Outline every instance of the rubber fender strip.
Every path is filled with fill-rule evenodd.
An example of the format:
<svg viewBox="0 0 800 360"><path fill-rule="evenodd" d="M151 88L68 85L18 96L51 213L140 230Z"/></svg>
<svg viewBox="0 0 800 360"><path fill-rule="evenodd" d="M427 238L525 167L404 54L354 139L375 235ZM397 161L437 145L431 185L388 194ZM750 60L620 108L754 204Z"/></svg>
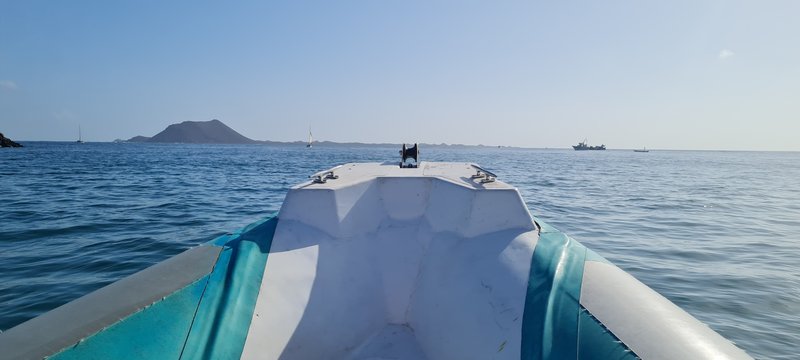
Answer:
<svg viewBox="0 0 800 360"><path fill-rule="evenodd" d="M579 302L584 266L587 250L584 246L548 225L539 221L542 231L532 257L523 317L522 332L521 359L526 360L553 359L577 359L578 325L580 310Z"/></svg>
<svg viewBox="0 0 800 360"><path fill-rule="evenodd" d="M278 221L278 217L271 217L247 227L233 238L225 243L223 252L217 265L212 273L185 344L181 359L233 359L241 356L259 293L264 271L274 234Z"/></svg>
<svg viewBox="0 0 800 360"><path fill-rule="evenodd" d="M144 359L175 359L179 357L183 343L190 328L193 315L209 279L208 275L156 302L110 326L47 358L60 360L113 359L139 358Z"/></svg>
<svg viewBox="0 0 800 360"><path fill-rule="evenodd" d="M586 309L581 306L580 310L578 344L578 359L595 360L615 359L624 360L632 360L641 359L634 352Z"/></svg>

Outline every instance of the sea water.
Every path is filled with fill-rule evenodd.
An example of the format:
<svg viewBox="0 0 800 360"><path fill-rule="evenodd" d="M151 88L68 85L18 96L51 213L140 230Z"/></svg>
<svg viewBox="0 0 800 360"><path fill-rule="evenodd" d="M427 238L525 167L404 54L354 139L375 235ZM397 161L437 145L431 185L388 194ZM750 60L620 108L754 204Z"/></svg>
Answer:
<svg viewBox="0 0 800 360"><path fill-rule="evenodd" d="M420 148L422 160L475 162L498 174L499 179L518 187L532 214L562 230L641 280L757 358L796 359L800 342L800 153L758 152L654 151L645 154L628 151L521 150L505 148ZM287 189L316 172L345 162L398 161L398 149L371 147L276 147L257 145L208 145L30 142L22 149L0 149L0 329L6 329L185 250L278 211Z"/></svg>

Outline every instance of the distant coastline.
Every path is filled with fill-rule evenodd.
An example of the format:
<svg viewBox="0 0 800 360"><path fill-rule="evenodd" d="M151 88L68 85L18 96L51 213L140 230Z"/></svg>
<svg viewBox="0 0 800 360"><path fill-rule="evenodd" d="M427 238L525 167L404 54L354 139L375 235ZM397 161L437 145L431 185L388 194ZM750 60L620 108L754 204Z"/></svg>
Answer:
<svg viewBox="0 0 800 360"><path fill-rule="evenodd" d="M575 152L572 148L562 147L529 147L489 145L451 144L442 143L438 144L424 143L418 143L423 148L461 149L512 150L529 150L544 151ZM648 148L654 152L691 152L728 153L773 153L800 154L800 150L764 150L742 149L700 149ZM329 147L353 147L376 148L400 148L401 143L376 143L315 141L313 146L322 148ZM75 144L73 140L18 140L26 147L35 147L39 144ZM300 146L305 147L306 142L294 141L290 142L270 141L256 141L248 145L283 146ZM86 144L126 144L134 146L141 143L127 141L120 139L101 141L87 141ZM631 153L635 148L613 148L606 151L610 153ZM161 143L161 145L168 145L172 144L179 145L193 145L184 143Z"/></svg>
<svg viewBox="0 0 800 360"><path fill-rule="evenodd" d="M487 145L480 144L476 145L462 144L452 144L442 143L438 144L418 143L423 148L463 148L508 149L531 150L535 149L542 150L567 150L567 148L532 148L509 146ZM403 143L374 143L352 142L314 141L313 147L347 147L390 148L400 148ZM253 140L253 142L238 144L227 144L219 143L219 145L256 145L279 146L289 146L306 147L307 142L301 141L280 141L258 140ZM215 143L198 143L176 142L159 142L137 141L109 141L108 144L112 142L138 144L136 143L161 144L183 144L212 145Z"/></svg>
<svg viewBox="0 0 800 360"><path fill-rule="evenodd" d="M286 142L265 140L253 140L237 132L217 119L208 121L187 121L170 125L165 129L152 137L142 136L135 136L127 140L117 140L113 142L142 143L165 143L188 144L255 144L285 146L307 146L305 141ZM314 141L314 146L329 147L398 147L402 144L386 143L337 142L327 141ZM423 144L422 147L434 148L438 147L451 148L494 148L525 149L518 147L503 146L452 144Z"/></svg>
<svg viewBox="0 0 800 360"><path fill-rule="evenodd" d="M99 141L96 143L151 143L174 144L241 144L306 147L307 141L286 141L256 140L245 137L218 120L214 119L209 121L188 121L170 125L165 129L152 137L142 136L135 136L126 140L118 139L111 141ZM567 150L574 150L569 147L528 147L497 145L474 144L420 143L422 148L471 149L548 150L556 151ZM380 147L399 148L402 143L375 143L353 142L313 141L314 147ZM797 150L760 150L738 149L734 150L726 149L665 149L648 149L654 151L693 151L716 152L772 152L797 153ZM63 142L61 141L33 140L27 140L22 143L33 145L39 142ZM613 148L609 151L631 151L639 148ZM62 141L73 143L75 141Z"/></svg>

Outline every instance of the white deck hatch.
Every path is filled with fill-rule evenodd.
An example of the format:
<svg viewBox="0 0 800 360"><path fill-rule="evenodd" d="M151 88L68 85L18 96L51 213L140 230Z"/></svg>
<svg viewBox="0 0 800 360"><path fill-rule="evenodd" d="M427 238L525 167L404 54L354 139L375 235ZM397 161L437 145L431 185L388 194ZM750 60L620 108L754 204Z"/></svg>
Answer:
<svg viewBox="0 0 800 360"><path fill-rule="evenodd" d="M280 221L276 230L243 354L244 358L320 359L327 358L400 358L519 359L522 318L531 257L538 237L535 226L517 190L501 181L482 183L474 166L466 163L422 163L416 168L401 168L396 164L347 164L335 170L337 177L321 184L309 182L294 187L289 192L279 214Z"/></svg>

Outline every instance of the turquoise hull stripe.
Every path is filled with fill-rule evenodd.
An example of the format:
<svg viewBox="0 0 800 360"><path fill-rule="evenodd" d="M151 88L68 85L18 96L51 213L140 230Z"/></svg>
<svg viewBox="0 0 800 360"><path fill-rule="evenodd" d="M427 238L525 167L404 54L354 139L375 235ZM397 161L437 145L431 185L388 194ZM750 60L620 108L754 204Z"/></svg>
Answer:
<svg viewBox="0 0 800 360"><path fill-rule="evenodd" d="M49 359L228 359L239 358L242 352L257 298L268 254L278 219L274 216L250 225L232 234L224 235L204 245L223 247L210 274L148 306L124 318L110 326L53 355Z"/></svg>
<svg viewBox="0 0 800 360"><path fill-rule="evenodd" d="M587 254L585 247L554 228L537 220L541 228L540 236L531 260L531 266L523 316L521 358L525 360L544 359L577 359L578 331L580 307L579 302L584 264Z"/></svg>
<svg viewBox="0 0 800 360"><path fill-rule="evenodd" d="M639 358L580 304L580 295L585 261L609 262L604 258L552 227L537 220L541 230L540 237L533 254L523 317L521 358L525 360L554 359L616 359L633 360Z"/></svg>
<svg viewBox="0 0 800 360"><path fill-rule="evenodd" d="M276 216L256 223L231 236L223 236L228 240L212 273L184 348L181 359L233 359L241 356L258 296L262 278L275 229L278 221Z"/></svg>
<svg viewBox="0 0 800 360"><path fill-rule="evenodd" d="M597 360L613 359L628 360L634 360L640 358L633 352L594 317L585 308L581 307L579 322L579 332L578 355L578 359Z"/></svg>
<svg viewBox="0 0 800 360"><path fill-rule="evenodd" d="M162 300L150 305L72 346L48 358L60 360L87 359L175 359L179 357L197 307L210 276L205 276L193 283L169 295Z"/></svg>

